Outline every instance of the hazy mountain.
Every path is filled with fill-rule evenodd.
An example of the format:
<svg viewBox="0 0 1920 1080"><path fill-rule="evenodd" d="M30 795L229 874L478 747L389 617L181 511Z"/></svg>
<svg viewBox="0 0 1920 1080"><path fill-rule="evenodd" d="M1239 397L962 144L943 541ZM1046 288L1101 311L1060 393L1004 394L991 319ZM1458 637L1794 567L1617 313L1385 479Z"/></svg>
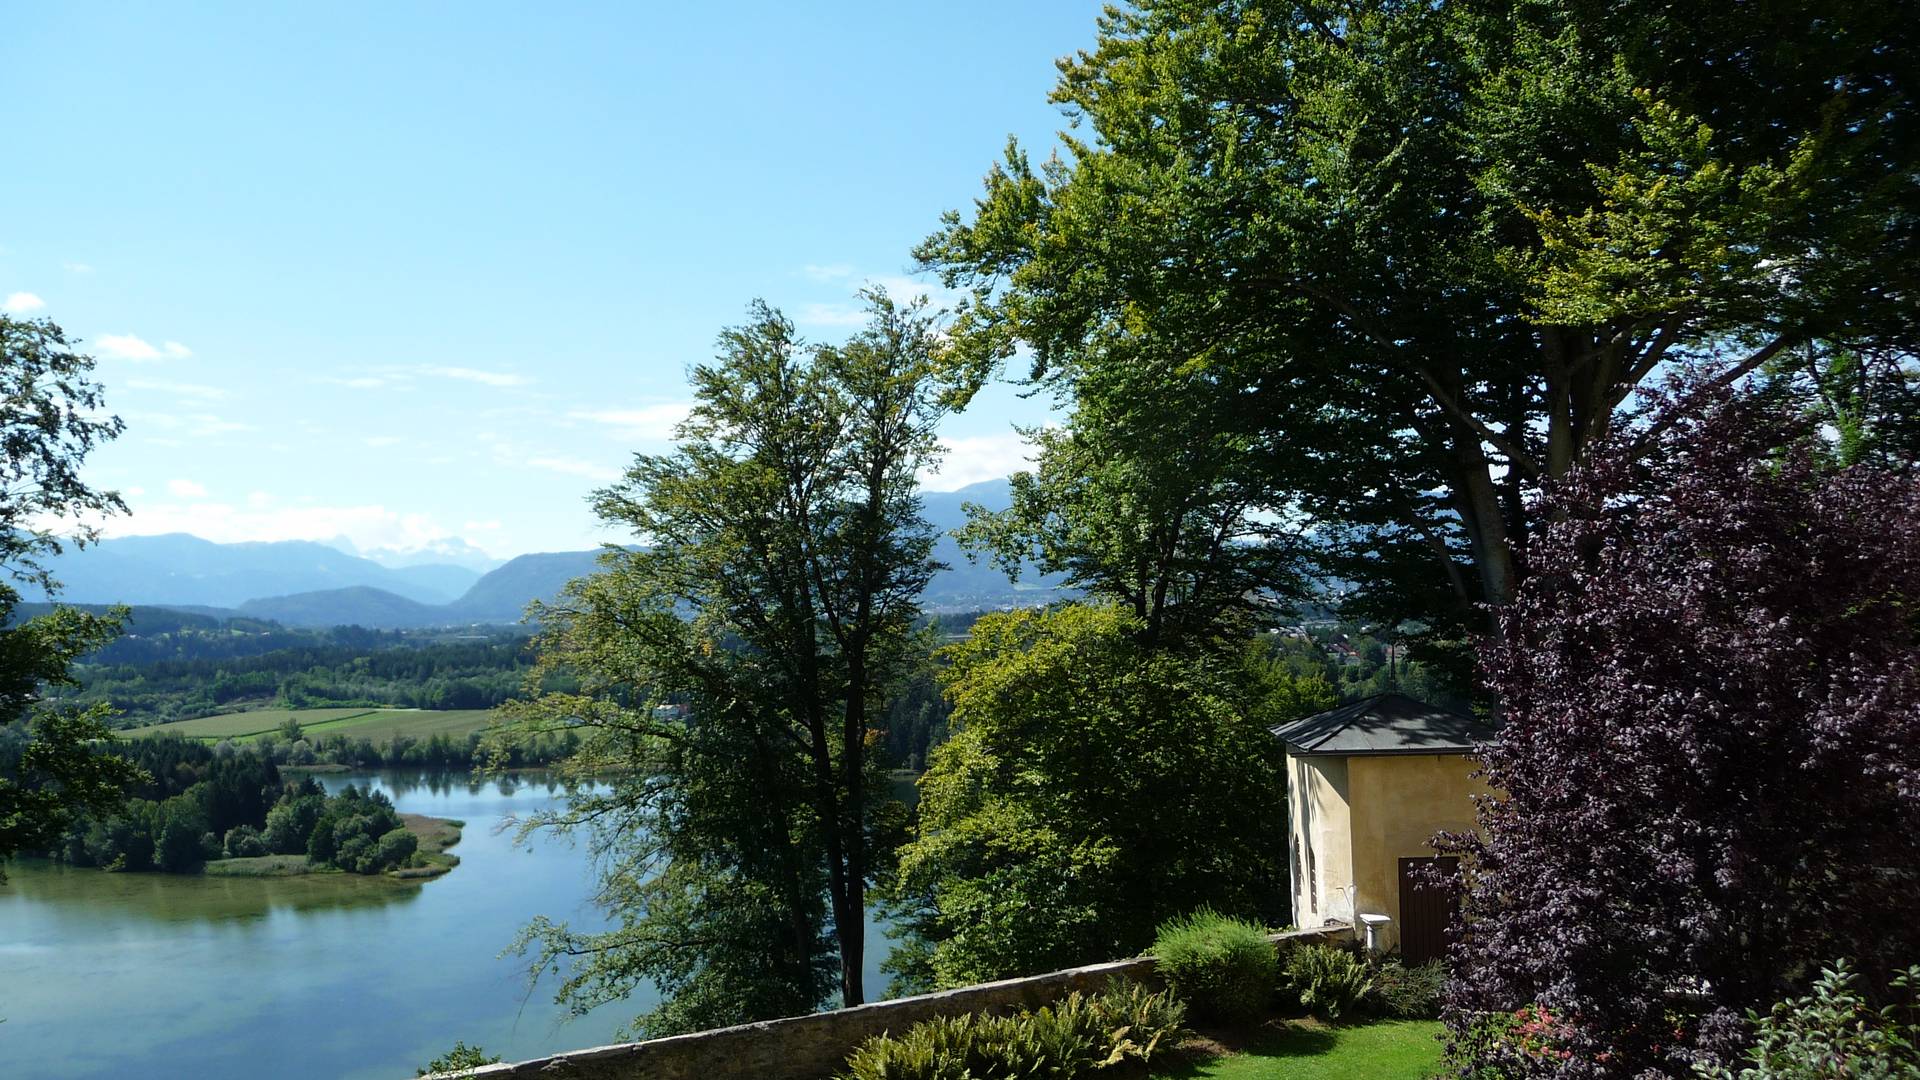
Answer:
<svg viewBox="0 0 1920 1080"><path fill-rule="evenodd" d="M420 548L403 551L392 548L376 548L357 551L356 554L387 567L397 569L424 566L440 566L460 568L471 572L470 584L480 576L502 565L504 561L494 557L463 539L455 537L434 541Z"/></svg>
<svg viewBox="0 0 1920 1080"><path fill-rule="evenodd" d="M355 625L385 629L402 629L442 625L458 621L447 617L447 606L425 604L379 589L363 585L340 589L306 592L289 595L249 600L239 606L240 614L300 627Z"/></svg>
<svg viewBox="0 0 1920 1080"><path fill-rule="evenodd" d="M568 581L595 572L600 551L526 554L513 559L482 577L458 600L448 607L457 622L518 622L528 603L534 600L550 600L557 597Z"/></svg>
<svg viewBox="0 0 1920 1080"><path fill-rule="evenodd" d="M529 601L553 599L569 580L595 572L599 551L523 554L481 575L467 567L437 563L390 567L350 551L344 538L329 544L302 542L219 544L182 534L114 539L55 561L53 571L66 587L60 599L74 603L129 603L179 608L234 609L247 616L302 627L350 625L384 629L518 623ZM949 567L935 576L923 600L929 611L962 610L1042 603L1059 595L1058 578L1025 578L1016 586L985 562L975 565L946 533L965 524L964 503L1001 510L1010 500L1010 482L996 479L952 492L925 493L924 514L940 534L933 554ZM455 541L440 550L451 557L479 550Z"/></svg>
<svg viewBox="0 0 1920 1080"><path fill-rule="evenodd" d="M66 602L189 605L231 608L256 598L358 586L378 588L421 603L444 603L461 596L480 576L471 570L441 565L390 568L321 543L298 541L221 544L184 534L113 538L49 561L51 572L63 587L58 597Z"/></svg>
<svg viewBox="0 0 1920 1080"><path fill-rule="evenodd" d="M1027 567L1017 583L1010 583L1005 574L983 557L975 563L949 534L966 524L965 504L973 504L995 511L1007 508L1011 502L1011 481L1004 478L981 482L950 492L927 492L922 495L924 516L939 534L932 556L948 567L935 576L923 597L923 605L931 611L975 610L1041 604L1063 595L1061 575L1039 575Z"/></svg>

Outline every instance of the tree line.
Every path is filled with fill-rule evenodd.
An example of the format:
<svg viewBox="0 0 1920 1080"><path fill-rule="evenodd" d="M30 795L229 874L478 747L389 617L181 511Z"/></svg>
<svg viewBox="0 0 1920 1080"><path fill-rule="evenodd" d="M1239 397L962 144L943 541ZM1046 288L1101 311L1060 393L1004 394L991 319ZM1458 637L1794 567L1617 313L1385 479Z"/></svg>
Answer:
<svg viewBox="0 0 1920 1080"><path fill-rule="evenodd" d="M114 752L140 770L141 778L118 807L79 817L47 853L75 865L118 871L196 872L213 859L304 854L309 868L331 868L367 875L412 865L418 844L384 794L350 785L331 797L312 778L284 781L270 754L224 745L215 749L174 736L121 743Z"/></svg>

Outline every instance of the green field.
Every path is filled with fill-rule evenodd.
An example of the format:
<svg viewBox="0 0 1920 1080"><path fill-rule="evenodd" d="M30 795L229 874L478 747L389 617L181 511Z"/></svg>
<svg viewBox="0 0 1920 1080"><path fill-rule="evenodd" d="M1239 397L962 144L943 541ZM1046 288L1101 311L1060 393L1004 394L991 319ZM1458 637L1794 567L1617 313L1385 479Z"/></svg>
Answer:
<svg viewBox="0 0 1920 1080"><path fill-rule="evenodd" d="M121 736L136 737L176 733L201 742L214 743L227 738L242 743L278 730L290 717L298 721L309 740L336 734L367 739L379 745L401 734L420 741L440 732L459 739L490 724L492 713L488 710L432 710L345 708L295 710L267 709L233 713L128 729Z"/></svg>

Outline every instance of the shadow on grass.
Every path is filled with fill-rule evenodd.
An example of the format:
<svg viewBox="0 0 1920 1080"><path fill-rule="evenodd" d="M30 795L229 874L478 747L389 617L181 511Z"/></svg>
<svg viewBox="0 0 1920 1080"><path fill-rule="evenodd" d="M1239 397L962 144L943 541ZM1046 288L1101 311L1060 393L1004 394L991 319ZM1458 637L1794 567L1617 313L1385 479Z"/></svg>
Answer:
<svg viewBox="0 0 1920 1080"><path fill-rule="evenodd" d="M1318 1024L1286 1020L1273 1020L1252 1029L1222 1030L1204 1030L1163 1058L1155 1057L1152 1073L1155 1077L1190 1078L1205 1076L1204 1070L1224 1056L1233 1055L1269 1059L1322 1056L1332 1051L1338 1041L1334 1031Z"/></svg>

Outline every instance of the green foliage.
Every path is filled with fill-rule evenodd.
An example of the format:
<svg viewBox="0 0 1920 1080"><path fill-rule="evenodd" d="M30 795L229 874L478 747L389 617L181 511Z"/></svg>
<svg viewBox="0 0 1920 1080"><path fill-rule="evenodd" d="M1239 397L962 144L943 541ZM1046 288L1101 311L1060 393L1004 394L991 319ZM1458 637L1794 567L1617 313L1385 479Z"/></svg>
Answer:
<svg viewBox="0 0 1920 1080"><path fill-rule="evenodd" d="M850 1056L840 1080L1008 1080L1027 1077L1072 1080L1127 1063L1149 1064L1155 1052L1183 1032L1183 1011L1168 993L1153 994L1135 984L1117 983L1102 994L1084 999L1077 991L1050 1006L1012 1016L972 1014L934 1019L917 1024L900 1036L880 1036L863 1043Z"/></svg>
<svg viewBox="0 0 1920 1080"><path fill-rule="evenodd" d="M980 618L968 639L947 649L946 687L955 704L955 734L934 753L921 785L917 834L904 849L889 904L909 945L889 961L907 986L958 985L1136 954L1149 944L1159 923L1208 903L1284 922L1286 887L1283 775L1277 745L1261 722L1237 657L1175 654L1141 647L1138 619L1116 608L1073 604L1053 610L998 613Z"/></svg>
<svg viewBox="0 0 1920 1080"><path fill-rule="evenodd" d="M243 824L230 828L224 836L222 846L226 858L253 858L268 855L270 852L259 831L253 825Z"/></svg>
<svg viewBox="0 0 1920 1080"><path fill-rule="evenodd" d="M1438 1018L1443 1004L1446 976L1444 964L1437 959L1411 968L1396 957L1386 959L1372 966L1370 974L1371 987L1365 1004L1369 1010L1385 1017L1426 1020Z"/></svg>
<svg viewBox="0 0 1920 1080"><path fill-rule="evenodd" d="M1219 914L1210 908L1203 908L1165 923L1159 928L1152 950L1159 972L1175 995L1187 1002L1199 1015L1228 1022L1251 1022L1263 1014L1271 1004L1278 968L1276 949L1261 925Z"/></svg>
<svg viewBox="0 0 1920 1080"><path fill-rule="evenodd" d="M1920 1078L1920 966L1910 967L1891 981L1897 999L1877 1009L1868 1000L1844 958L1823 969L1810 994L1778 1002L1766 1016L1750 1015L1756 1036L1747 1056L1754 1064L1737 1070L1715 1065L1696 1065L1696 1075L1721 1080L1886 1080Z"/></svg>
<svg viewBox="0 0 1920 1080"><path fill-rule="evenodd" d="M415 1072L417 1077L448 1073L455 1073L502 1061L501 1056L489 1055L479 1046L468 1047L463 1041L457 1041L452 1048Z"/></svg>
<svg viewBox="0 0 1920 1080"><path fill-rule="evenodd" d="M1365 1002L1374 986L1366 965L1349 950L1324 944L1298 946L1287 953L1284 964L1284 981L1287 988L1311 1014L1329 1020L1336 1020L1353 1012Z"/></svg>
<svg viewBox="0 0 1920 1080"><path fill-rule="evenodd" d="M390 800L382 793L349 785L338 794L327 799L307 841L306 854L311 865L330 865L358 874L374 874L406 866L417 848L417 840L405 829Z"/></svg>
<svg viewBox="0 0 1920 1080"><path fill-rule="evenodd" d="M595 494L594 509L607 524L632 530L647 546L606 551L600 573L576 582L557 604L541 608L538 679L559 671L575 675L578 693L547 692L512 712L518 735L574 731L582 743L568 769L611 784L571 794L567 809L531 823L563 829L585 826L607 869L599 896L614 925L603 933L576 933L563 923L536 919L520 939L535 974L562 974L558 997L581 1011L650 982L661 990L661 1005L634 1024L651 1036L810 1011L838 993L847 1004L862 1002L867 888L888 871L903 812L885 797L878 733L887 694L920 656L918 597L934 571L931 530L921 517L914 476L939 453L934 430L947 396L935 319L919 304L900 306L873 292L870 325L841 346L807 347L780 313L756 303L747 324L722 332L717 358L691 371L696 401L670 455L638 455L622 482Z"/></svg>
<svg viewBox="0 0 1920 1080"><path fill-rule="evenodd" d="M1075 120L1061 156L1042 163L1010 144L971 209L950 214L916 254L951 287L971 291L953 345L982 378L1018 352L1078 409L1051 441L1096 446L1088 486L1101 486L1102 470L1177 465L1193 444L1192 503L1208 506L1224 480L1235 500L1307 527L1330 570L1359 586L1352 609L1394 623L1415 617L1440 639L1458 640L1482 603L1504 603L1535 522L1524 498L1634 419L1633 390L1666 362L1701 362L1733 375L1823 334L1911 356L1916 233L1910 181L1920 164L1910 67L1888 59L1915 51L1914 19L1903 0L1849 3L1623 2L1356 3L1329 7L1144 0L1108 9L1090 46L1064 61L1053 97ZM1134 485L1144 499L1181 489L1148 481ZM1116 500L1115 534L1137 520ZM1190 533L1161 549L1184 557ZM1044 452L1036 484L1053 489Z"/></svg>

